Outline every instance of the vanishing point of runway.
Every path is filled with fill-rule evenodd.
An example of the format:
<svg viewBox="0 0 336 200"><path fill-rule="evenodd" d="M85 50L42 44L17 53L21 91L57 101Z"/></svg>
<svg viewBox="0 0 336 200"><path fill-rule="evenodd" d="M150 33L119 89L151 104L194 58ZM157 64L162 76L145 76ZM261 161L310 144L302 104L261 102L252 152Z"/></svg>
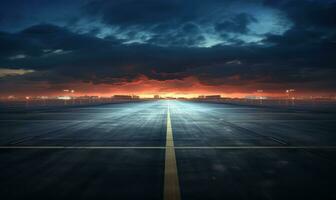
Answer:
<svg viewBox="0 0 336 200"><path fill-rule="evenodd" d="M259 107L171 100L112 104L96 106L39 109L26 111L5 109L0 111L0 199L163 199L167 200L184 199L303 199L336 199L336 113L327 112Z"/></svg>

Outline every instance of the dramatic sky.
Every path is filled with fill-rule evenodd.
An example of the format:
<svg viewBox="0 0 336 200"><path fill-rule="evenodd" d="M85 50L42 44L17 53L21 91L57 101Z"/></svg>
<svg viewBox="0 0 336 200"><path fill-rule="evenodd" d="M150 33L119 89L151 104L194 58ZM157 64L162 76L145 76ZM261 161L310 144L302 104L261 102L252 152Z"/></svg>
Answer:
<svg viewBox="0 0 336 200"><path fill-rule="evenodd" d="M336 86L336 2L331 0L160 0L3 0L0 3L0 95L43 95L58 94L64 89L75 89L78 94L97 94L101 95L122 94L150 94L182 95L205 94L241 95L249 94L261 89L268 93L283 93L285 89L293 88L302 93L334 93Z"/></svg>

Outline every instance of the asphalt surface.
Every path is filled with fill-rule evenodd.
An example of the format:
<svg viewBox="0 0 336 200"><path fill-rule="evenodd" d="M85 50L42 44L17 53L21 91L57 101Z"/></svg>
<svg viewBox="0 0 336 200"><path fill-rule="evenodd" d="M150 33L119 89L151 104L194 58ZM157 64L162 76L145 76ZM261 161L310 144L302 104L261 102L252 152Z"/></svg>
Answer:
<svg viewBox="0 0 336 200"><path fill-rule="evenodd" d="M269 108L210 103L202 103L168 100L146 102L114 104L96 106L22 110L1 108L0 113L0 199L168 199L173 199L164 192L170 183L166 181L167 176L177 176L178 183L174 185L181 199L276 199L336 199L336 112L298 110L279 108ZM169 136L173 142L168 144Z"/></svg>

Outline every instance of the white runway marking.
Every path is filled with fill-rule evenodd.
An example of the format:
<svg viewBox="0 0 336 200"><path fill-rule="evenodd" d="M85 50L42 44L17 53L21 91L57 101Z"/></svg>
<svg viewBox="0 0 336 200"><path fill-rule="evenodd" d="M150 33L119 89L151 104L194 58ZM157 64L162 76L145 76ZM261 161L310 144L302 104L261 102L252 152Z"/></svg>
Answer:
<svg viewBox="0 0 336 200"><path fill-rule="evenodd" d="M75 149L128 149L168 149L172 147L162 146L40 146L8 145L2 145L4 146L0 146L0 149ZM336 146L174 146L174 149L229 149L227 150L234 149L336 149Z"/></svg>
<svg viewBox="0 0 336 200"><path fill-rule="evenodd" d="M75 149L73 150L78 149L166 149L165 147L155 146L22 146L14 145L10 146L0 146L0 149Z"/></svg>
<svg viewBox="0 0 336 200"><path fill-rule="evenodd" d="M290 120L272 119L256 119L244 119L240 120L232 119L220 119L211 121L225 121L233 123L238 122L236 123L243 122L247 122L245 123L252 122L264 122L262 123L271 122L283 123L292 122L335 122L336 120L330 119L294 119ZM72 119L41 119L43 120L35 119L0 119L0 123L5 122L37 122L41 123L46 122L109 122L110 124L111 119L78 119L80 120ZM154 113L157 114L162 114L160 113ZM207 122L203 122L201 123L205 123Z"/></svg>
<svg viewBox="0 0 336 200"><path fill-rule="evenodd" d="M336 146L183 146L179 147L175 147L175 149L229 149L227 150L232 149L336 149Z"/></svg>

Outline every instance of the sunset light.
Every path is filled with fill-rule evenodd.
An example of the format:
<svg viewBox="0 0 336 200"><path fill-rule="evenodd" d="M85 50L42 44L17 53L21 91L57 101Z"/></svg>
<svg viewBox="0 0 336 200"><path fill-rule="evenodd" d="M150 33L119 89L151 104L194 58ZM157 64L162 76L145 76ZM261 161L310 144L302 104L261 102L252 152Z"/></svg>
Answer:
<svg viewBox="0 0 336 200"><path fill-rule="evenodd" d="M0 0L0 200L187 200L336 200L336 0Z"/></svg>

